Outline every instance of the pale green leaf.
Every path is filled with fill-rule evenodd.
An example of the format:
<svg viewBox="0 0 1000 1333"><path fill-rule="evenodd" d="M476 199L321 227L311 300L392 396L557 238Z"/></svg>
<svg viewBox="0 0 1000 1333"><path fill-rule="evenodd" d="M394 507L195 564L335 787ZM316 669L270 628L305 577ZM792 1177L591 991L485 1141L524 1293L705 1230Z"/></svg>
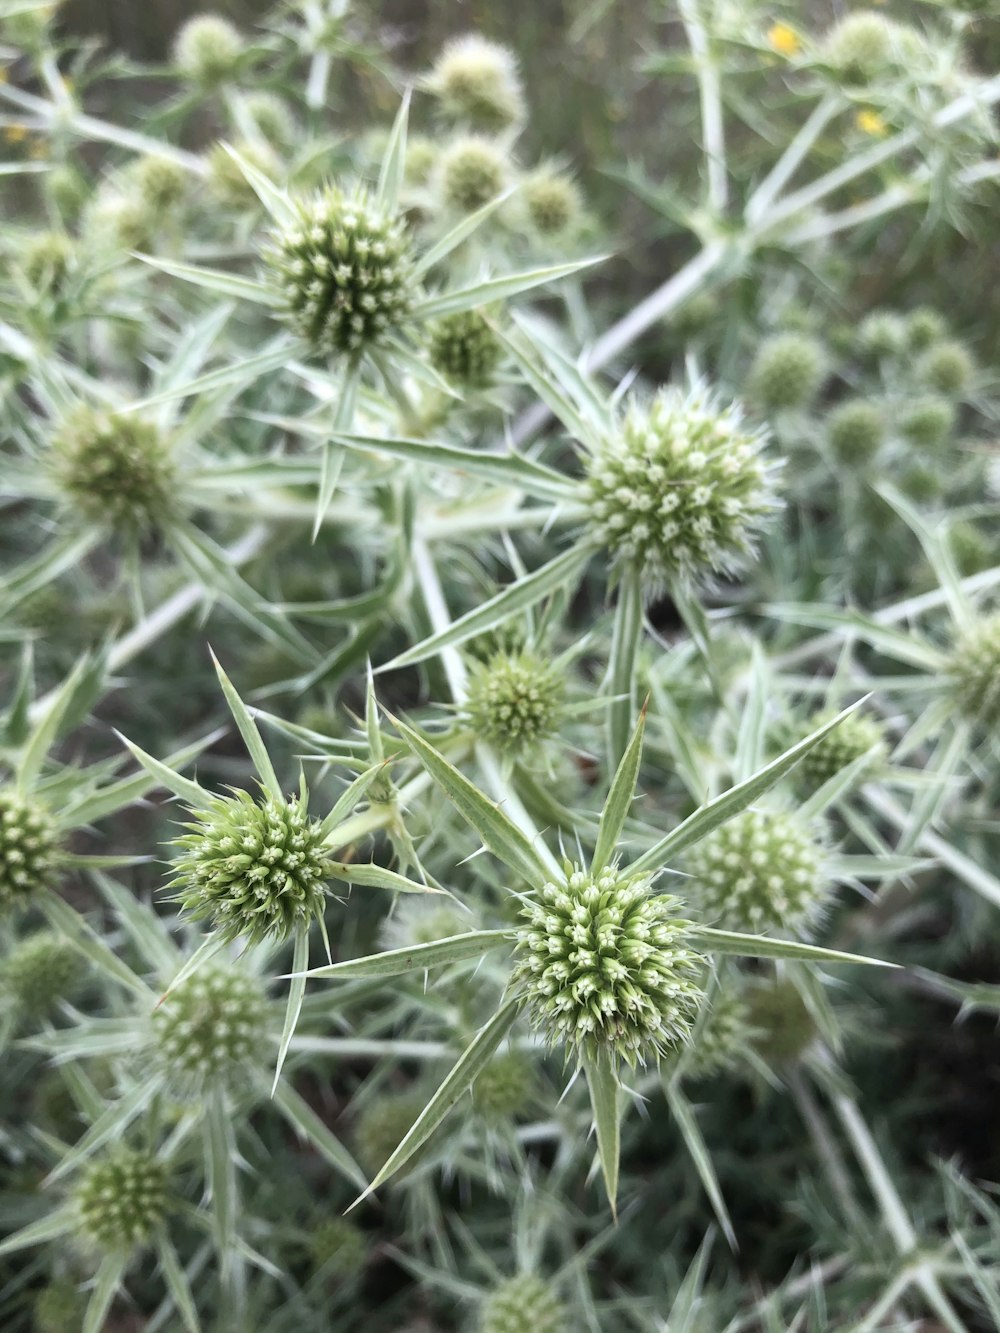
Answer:
<svg viewBox="0 0 1000 1333"><path fill-rule="evenodd" d="M505 944L511 947L514 935L508 930L486 930L466 933L431 942L383 952L359 958L321 966L308 972L306 976L339 979L374 978L384 979L480 957L489 950Z"/></svg>
<svg viewBox="0 0 1000 1333"><path fill-rule="evenodd" d="M586 1056L583 1061L592 1107L600 1161L608 1199L613 1213L617 1216L617 1199L621 1148L620 1135L621 1124L620 1087L617 1073L607 1052Z"/></svg>
<svg viewBox="0 0 1000 1333"><path fill-rule="evenodd" d="M636 723L630 740L621 759L613 780L601 814L597 841L594 850L591 867L591 874L596 877L614 859L622 832L633 801L639 772L646 719L646 707L644 706Z"/></svg>

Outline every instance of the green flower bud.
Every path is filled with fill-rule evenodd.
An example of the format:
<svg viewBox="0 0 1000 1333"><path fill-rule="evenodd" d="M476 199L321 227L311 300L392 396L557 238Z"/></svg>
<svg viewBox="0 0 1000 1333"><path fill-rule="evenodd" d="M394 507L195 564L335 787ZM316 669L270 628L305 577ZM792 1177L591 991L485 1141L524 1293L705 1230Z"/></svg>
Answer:
<svg viewBox="0 0 1000 1333"><path fill-rule="evenodd" d="M444 48L427 81L428 88L438 100L442 110L450 119L468 124L473 129L488 133L496 133L521 120L525 112L523 95L515 55L506 48L472 34L454 39Z"/></svg>
<svg viewBox="0 0 1000 1333"><path fill-rule="evenodd" d="M325 1220L312 1230L309 1239L309 1250L315 1268L328 1277L344 1279L355 1276L362 1268L369 1252L369 1241L365 1232L345 1217L333 1217Z"/></svg>
<svg viewBox="0 0 1000 1333"><path fill-rule="evenodd" d="M50 1283L39 1292L34 1301L33 1310L35 1333L81 1333L86 1305L86 1300L75 1283L67 1279L58 1279Z"/></svg>
<svg viewBox="0 0 1000 1333"><path fill-rule="evenodd" d="M726 928L757 934L777 929L797 933L810 926L820 914L827 886L821 874L820 849L807 828L793 814L749 809L715 829L689 852L685 868L692 878L691 893L701 905L706 920Z"/></svg>
<svg viewBox="0 0 1000 1333"><path fill-rule="evenodd" d="M86 180L76 169L70 166L59 166L46 173L44 180L45 192L61 216L67 220L76 219L88 197L89 189Z"/></svg>
<svg viewBox="0 0 1000 1333"><path fill-rule="evenodd" d="M564 234L580 219L581 201L579 191L575 183L568 175L551 170L543 169L534 173L524 181L521 191L521 196L532 227L541 237L551 237Z"/></svg>
<svg viewBox="0 0 1000 1333"><path fill-rule="evenodd" d="M874 311L863 320L858 331L858 351L864 359L875 361L896 356L902 351L907 341L907 327L905 321L898 315L890 311Z"/></svg>
<svg viewBox="0 0 1000 1333"><path fill-rule="evenodd" d="M261 1062L267 1041L267 1003L256 981L235 969L208 966L194 973L177 988L169 991L152 1016L155 1051L169 1077L188 1093L196 1093L207 1085L238 1080L246 1081L248 1067Z"/></svg>
<svg viewBox="0 0 1000 1333"><path fill-rule="evenodd" d="M750 373L750 382L753 395L765 410L805 407L813 399L821 387L825 370L825 357L822 345L818 340L798 333L787 333L768 338L759 348Z"/></svg>
<svg viewBox="0 0 1000 1333"><path fill-rule="evenodd" d="M256 192L222 142L214 144L207 157L209 187L213 193L226 207L244 209L257 209L260 205ZM239 140L233 145L240 156L270 179L275 179L281 175L281 166L276 154L265 144L258 141Z"/></svg>
<svg viewBox="0 0 1000 1333"><path fill-rule="evenodd" d="M208 13L193 16L180 29L175 39L173 51L175 63L182 76L191 81L204 87L216 86L230 78L237 66L244 49L244 41L237 29L227 20L215 14Z"/></svg>
<svg viewBox="0 0 1000 1333"><path fill-rule="evenodd" d="M949 535L949 542L957 567L964 577L991 568L997 563L996 554L996 546L976 524L965 520L953 523Z"/></svg>
<svg viewBox="0 0 1000 1333"><path fill-rule="evenodd" d="M506 751L523 751L556 732L562 715L564 692L563 676L549 664L528 649L511 653L499 652L484 663L476 663L470 672L465 710L469 724L476 736Z"/></svg>
<svg viewBox="0 0 1000 1333"><path fill-rule="evenodd" d="M413 277L410 244L403 222L374 204L363 190L348 196L333 186L311 198L295 203L297 222L277 231L264 258L275 271L287 299L287 319L297 333L307 338L317 352L352 352L375 345L388 334L397 332L409 315L416 293Z"/></svg>
<svg viewBox="0 0 1000 1333"><path fill-rule="evenodd" d="M863 755L868 755L873 765L885 756L884 730L878 721L871 717L855 712L846 718L807 753L800 762L797 770L805 787L810 790L816 789ZM835 711L828 710L812 715L802 730L801 739L833 718Z"/></svg>
<svg viewBox="0 0 1000 1333"><path fill-rule="evenodd" d="M281 145L290 143L295 136L296 128L294 117L286 101L278 95L268 92L248 93L244 100L244 109L262 136L272 144Z"/></svg>
<svg viewBox="0 0 1000 1333"><path fill-rule="evenodd" d="M11 789L0 789L0 911L29 905L34 896L54 883L58 859L59 845L56 827L48 812L38 804L23 798Z"/></svg>
<svg viewBox="0 0 1000 1333"><path fill-rule="evenodd" d="M674 578L697 579L719 573L732 573L753 550L755 534L777 506L769 465L762 456L765 434L745 428L736 405L722 409L702 388L687 394L671 387L660 392L649 406L631 404L620 430L609 435L589 459L587 484L591 527L618 562L637 568L652 593Z"/></svg>
<svg viewBox="0 0 1000 1333"><path fill-rule="evenodd" d="M903 410L899 423L899 429L902 435L913 444L921 448L931 449L939 447L951 433L955 426L956 414L954 405L945 398L928 397L917 400Z"/></svg>
<svg viewBox="0 0 1000 1333"><path fill-rule="evenodd" d="M561 1043L580 1055L606 1055L633 1065L686 1042L703 993L697 980L699 957L688 943L690 924L678 916L678 899L652 893L649 876L621 876L617 869L607 868L595 878L567 863L564 882L546 884L520 914L527 924L519 929L513 979L532 1022L552 1044Z"/></svg>
<svg viewBox="0 0 1000 1333"><path fill-rule="evenodd" d="M125 251L146 251L154 249L159 218L137 191L124 187L124 182L111 180L102 185L85 210L83 229L85 241L94 251L102 254L110 248Z"/></svg>
<svg viewBox="0 0 1000 1333"><path fill-rule="evenodd" d="M828 420L828 436L831 447L837 458L845 464L859 465L869 462L878 451L885 438L885 427L882 413L878 405L863 399L853 399L842 404L833 411Z"/></svg>
<svg viewBox="0 0 1000 1333"><path fill-rule="evenodd" d="M825 36L824 53L829 64L849 83L867 83L884 70L892 58L896 29L895 25L881 15L871 11L859 11L846 16Z"/></svg>
<svg viewBox="0 0 1000 1333"><path fill-rule="evenodd" d="M928 349L920 358L915 369L915 375L918 382L939 393L958 397L968 386L973 374L974 366L972 359L965 347L960 342L950 341L936 344Z"/></svg>
<svg viewBox="0 0 1000 1333"><path fill-rule="evenodd" d="M80 983L85 971L82 955L69 941L52 931L39 931L19 942L0 966L0 989L10 997L22 1014L36 1018L44 1017L63 999L69 997Z"/></svg>
<svg viewBox="0 0 1000 1333"><path fill-rule="evenodd" d="M81 404L58 425L52 443L54 477L65 506L85 521L122 534L138 535L163 526L176 512L177 481L168 442L154 423L131 413L116 414Z"/></svg>
<svg viewBox="0 0 1000 1333"><path fill-rule="evenodd" d="M551 1285L536 1276L526 1274L507 1279L485 1297L480 1314L479 1333L566 1333L569 1327L568 1312Z"/></svg>
<svg viewBox="0 0 1000 1333"><path fill-rule="evenodd" d="M364 1108L355 1128L354 1143L358 1160L373 1178L396 1149L425 1107L425 1099L417 1093L406 1092L384 1095ZM397 1173L397 1179L409 1173L417 1163L412 1156L402 1170Z"/></svg>
<svg viewBox="0 0 1000 1333"><path fill-rule="evenodd" d="M494 1057L478 1075L472 1089L473 1105L480 1114L489 1121L505 1121L524 1114L532 1098L534 1086L534 1069L528 1057L522 1052L512 1050Z"/></svg>
<svg viewBox="0 0 1000 1333"><path fill-rule="evenodd" d="M438 158L439 151L438 146L431 138L421 135L408 136L407 140L404 173L407 182L416 185L426 185L431 178Z"/></svg>
<svg viewBox="0 0 1000 1333"><path fill-rule="evenodd" d="M922 307L910 313L906 321L906 337L908 348L912 351L921 351L946 338L946 325L944 319L931 307Z"/></svg>
<svg viewBox="0 0 1000 1333"><path fill-rule="evenodd" d="M187 193L189 181L188 173L182 166L170 159L151 154L141 158L132 165L127 174L136 192L148 209L158 214L174 210L184 199Z"/></svg>
<svg viewBox="0 0 1000 1333"><path fill-rule="evenodd" d="M712 1077L726 1071L739 1062L747 1044L750 1032L747 1007L740 991L722 989L717 991L707 1012L693 1038L685 1064L685 1076L696 1080Z"/></svg>
<svg viewBox="0 0 1000 1333"><path fill-rule="evenodd" d="M44 232L28 241L21 257L21 269L29 283L39 294L60 295L76 263L76 247L69 237L60 232Z"/></svg>
<svg viewBox="0 0 1000 1333"><path fill-rule="evenodd" d="M455 141L444 150L438 168L441 195L447 206L461 213L472 213L482 207L502 191L505 185L507 165L504 155L492 140L480 136L469 135Z"/></svg>
<svg viewBox="0 0 1000 1333"><path fill-rule="evenodd" d="M174 842L183 851L174 861L175 878L171 882L184 909L196 920L208 918L227 940L246 935L252 942L268 939L283 940L323 914L330 861L320 836L320 822L309 818L304 797L279 802L268 796L259 804L245 791L230 797L214 798L207 809L191 811L194 822L185 826L191 831Z"/></svg>
<svg viewBox="0 0 1000 1333"><path fill-rule="evenodd" d="M945 489L945 480L939 470L931 464L917 463L906 470L898 479L899 488L905 496L919 503L928 503L940 497Z"/></svg>
<svg viewBox="0 0 1000 1333"><path fill-rule="evenodd" d="M167 1173L162 1163L148 1153L126 1149L120 1149L89 1165L75 1193L80 1230L85 1240L108 1252L121 1252L148 1243L163 1222L168 1208Z"/></svg>
<svg viewBox="0 0 1000 1333"><path fill-rule="evenodd" d="M768 1063L781 1064L794 1062L803 1055L816 1036L816 1024L797 987L786 978L753 984L746 989L747 1020L752 1033L752 1045Z"/></svg>
<svg viewBox="0 0 1000 1333"><path fill-rule="evenodd" d="M967 717L981 723L985 727L994 729L1000 721L1000 612L974 621L959 634L950 654L949 671L951 693L959 710Z"/></svg>
<svg viewBox="0 0 1000 1333"><path fill-rule="evenodd" d="M501 348L492 330L478 311L470 310L443 316L433 323L427 333L429 359L432 366L453 384L471 389L483 388L490 383L501 357Z"/></svg>

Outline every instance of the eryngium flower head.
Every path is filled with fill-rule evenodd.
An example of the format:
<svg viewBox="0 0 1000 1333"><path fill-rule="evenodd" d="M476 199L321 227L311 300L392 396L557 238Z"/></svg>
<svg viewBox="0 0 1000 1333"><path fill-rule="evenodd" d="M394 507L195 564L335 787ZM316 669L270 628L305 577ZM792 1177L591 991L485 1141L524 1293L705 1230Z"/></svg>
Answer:
<svg viewBox="0 0 1000 1333"><path fill-rule="evenodd" d="M723 1072L737 1063L746 1046L750 1031L747 1006L740 992L735 989L721 989L715 995L693 1039L685 1065L685 1074L693 1079L707 1078Z"/></svg>
<svg viewBox="0 0 1000 1333"><path fill-rule="evenodd" d="M346 353L372 346L405 323L416 295L409 241L403 221L376 205L362 189L349 194L332 185L310 199L296 202L296 221L276 231L264 257L276 273L287 300L287 318L297 332L308 339L317 352Z"/></svg>
<svg viewBox="0 0 1000 1333"><path fill-rule="evenodd" d="M916 382L926 385L928 389L944 394L958 396L967 388L973 374L974 366L972 359L966 348L960 342L948 341L931 346L920 358L915 369Z"/></svg>
<svg viewBox="0 0 1000 1333"><path fill-rule="evenodd" d="M334 1216L320 1223L309 1235L309 1251L315 1267L327 1277L347 1278L356 1275L360 1270L368 1254L369 1244L366 1234L362 1229L345 1217Z"/></svg>
<svg viewBox="0 0 1000 1333"><path fill-rule="evenodd" d="M747 987L745 994L748 1023L753 1035L752 1042L755 1049L769 1062L779 1064L797 1060L805 1051L817 1034L816 1024L797 987L786 977L770 982L761 982Z"/></svg>
<svg viewBox="0 0 1000 1333"><path fill-rule="evenodd" d="M453 40L447 44L429 76L428 87L436 96L444 113L451 119L468 124L471 128L489 133L499 132L524 117L524 101L515 57L510 50L471 33Z"/></svg>
<svg viewBox="0 0 1000 1333"><path fill-rule="evenodd" d="M702 993L697 977L700 958L688 942L689 923L678 916L678 899L651 893L649 876L624 876L615 868L607 868L594 879L585 871L567 866L563 883L546 883L521 914L528 924L519 929L513 980L534 1024L553 1043L564 1043L581 1056L605 1054L634 1066L687 1040Z"/></svg>
<svg viewBox="0 0 1000 1333"><path fill-rule="evenodd" d="M75 1199L83 1238L106 1251L125 1251L146 1243L161 1224L167 1211L167 1173L162 1163L148 1153L126 1149L122 1149L90 1164L76 1190Z"/></svg>
<svg viewBox="0 0 1000 1333"><path fill-rule="evenodd" d="M20 941L0 965L0 990L8 995L24 1016L44 1017L64 998L70 995L79 983L84 971L83 958L79 951L66 939L52 931L39 931Z"/></svg>
<svg viewBox="0 0 1000 1333"><path fill-rule="evenodd" d="M769 468L761 454L765 436L744 426L737 406L722 407L700 387L687 394L673 387L661 391L648 407L632 403L620 430L607 437L589 461L587 482L591 528L619 562L636 567L652 592L673 578L690 579L732 572L752 552L756 533L777 506Z"/></svg>
<svg viewBox="0 0 1000 1333"><path fill-rule="evenodd" d="M486 1296L480 1314L479 1333L565 1333L568 1327L567 1311L552 1286L536 1276L526 1274L507 1279Z"/></svg>
<svg viewBox="0 0 1000 1333"><path fill-rule="evenodd" d="M478 311L470 310L443 316L434 322L428 332L428 352L431 365L453 384L471 389L482 388L491 382L501 356L500 346L490 326Z"/></svg>
<svg viewBox="0 0 1000 1333"><path fill-rule="evenodd" d="M803 407L810 402L821 386L825 367L825 355L822 345L815 339L800 333L777 334L765 340L758 350L750 374L750 381L755 399L767 410Z"/></svg>
<svg viewBox="0 0 1000 1333"><path fill-rule="evenodd" d="M53 1281L39 1291L34 1300L33 1312L35 1333L81 1333L87 1300L74 1280L62 1278Z"/></svg>
<svg viewBox="0 0 1000 1333"><path fill-rule="evenodd" d="M35 894L53 883L58 858L58 836L52 819L44 809L10 789L1 789L0 794L0 911L14 907L27 905Z"/></svg>
<svg viewBox="0 0 1000 1333"><path fill-rule="evenodd" d="M1000 614L995 613L988 617L974 621L965 628L958 638L951 652L949 667L952 694L958 707L964 715L989 727L995 727L1000 721Z"/></svg>
<svg viewBox="0 0 1000 1333"><path fill-rule="evenodd" d="M945 321L939 313L930 307L920 307L909 314L906 323L906 333L908 349L912 351L920 351L944 339L946 335Z"/></svg>
<svg viewBox="0 0 1000 1333"><path fill-rule="evenodd" d="M507 1120L525 1112L531 1100L534 1082L534 1071L530 1060L523 1052L511 1050L494 1057L478 1075L472 1089L472 1100L477 1111L487 1119L493 1121Z"/></svg>
<svg viewBox="0 0 1000 1333"><path fill-rule="evenodd" d="M856 712L851 714L814 746L800 761L797 771L801 776L804 785L811 790L821 786L850 764L867 754L872 765L885 755L884 728L873 718ZM835 714L831 711L824 711L811 717L803 729L803 738L831 720Z"/></svg>
<svg viewBox="0 0 1000 1333"><path fill-rule="evenodd" d="M885 437L885 426L882 413L878 405L863 399L854 399L841 404L831 415L828 422L828 433L831 447L838 459L849 464L860 464L870 461L878 451Z"/></svg>
<svg viewBox="0 0 1000 1333"><path fill-rule="evenodd" d="M415 1092L401 1092L380 1097L366 1106L355 1129L354 1143L359 1162L373 1176L380 1170L412 1127L425 1106L425 1098ZM401 1171L397 1173L397 1178L404 1176L415 1166L419 1153L408 1161Z"/></svg>
<svg viewBox="0 0 1000 1333"><path fill-rule="evenodd" d="M183 200L188 190L189 176L184 167L170 159L154 154L150 154L140 158L130 167L128 175L138 194L148 208L158 213L175 209Z"/></svg>
<svg viewBox="0 0 1000 1333"><path fill-rule="evenodd" d="M171 1079L187 1088L196 1090L208 1083L225 1081L245 1073L247 1067L260 1058L267 1036L267 1004L254 979L234 969L209 966L196 972L175 989L170 991L154 1012L152 1020L156 1051Z"/></svg>
<svg viewBox="0 0 1000 1333"><path fill-rule="evenodd" d="M906 345L907 337L907 327L903 318L891 311L877 310L872 312L862 320L858 332L858 350L864 358L877 360L898 355Z"/></svg>
<svg viewBox="0 0 1000 1333"><path fill-rule="evenodd" d="M237 29L226 19L216 14L207 13L193 16L182 26L175 39L173 51L176 64L180 72L189 79L204 86L212 86L221 83L232 74L244 49L243 39Z"/></svg>
<svg viewBox="0 0 1000 1333"><path fill-rule="evenodd" d="M116 414L81 405L68 415L58 427L52 443L55 480L67 506L89 522L123 534L136 535L162 525L176 510L176 478L168 443L156 425L133 414Z"/></svg>
<svg viewBox="0 0 1000 1333"><path fill-rule="evenodd" d="M731 929L760 933L773 929L795 930L810 924L819 914L826 885L821 873L820 850L806 826L790 813L748 809L711 832L689 852L685 869L692 876L691 893L702 906L705 918Z"/></svg>
<svg viewBox="0 0 1000 1333"><path fill-rule="evenodd" d="M945 398L926 397L917 400L904 409L899 421L899 430L908 441L920 448L931 449L938 447L947 439L954 427L956 419L955 405Z"/></svg>
<svg viewBox="0 0 1000 1333"><path fill-rule="evenodd" d="M66 234L59 232L43 232L27 242L21 254L20 267L31 286L40 294L59 295L76 264L77 256L76 247Z"/></svg>
<svg viewBox="0 0 1000 1333"><path fill-rule="evenodd" d="M564 690L562 677L550 664L528 650L513 652L499 652L484 663L477 663L470 672L465 709L469 723L476 736L506 751L522 751L553 733L557 727L562 713Z"/></svg>
<svg viewBox="0 0 1000 1333"><path fill-rule="evenodd" d="M214 195L227 207L246 209L259 207L259 198L237 162L221 141L212 147L207 156L208 184ZM268 144L257 139L249 140L238 139L234 146L241 158L273 180L281 175L281 165L277 156Z"/></svg>
<svg viewBox="0 0 1000 1333"><path fill-rule="evenodd" d="M545 237L556 236L566 232L579 217L581 210L580 194L574 181L563 173L543 169L526 178L521 191L521 196L532 226L539 235Z"/></svg>
<svg viewBox="0 0 1000 1333"><path fill-rule="evenodd" d="M887 65L891 58L895 39L895 25L881 15L871 11L861 11L846 16L828 33L825 42L825 53L828 61L847 81L854 83L867 82Z"/></svg>
<svg viewBox="0 0 1000 1333"><path fill-rule="evenodd" d="M448 207L460 213L472 213L484 206L504 189L507 165L504 154L494 142L482 136L469 135L455 141L446 148L440 159L438 168L441 196Z"/></svg>
<svg viewBox="0 0 1000 1333"><path fill-rule="evenodd" d="M259 804L247 792L238 792L232 797L214 798L206 810L192 811L194 822L186 826L191 832L175 841L184 851L174 860L175 877L170 887L178 887L178 899L195 920L208 918L227 940L246 935L251 941L286 938L299 926L306 926L323 912L329 859L321 841L319 822L310 819L303 796L279 802L268 796Z"/></svg>

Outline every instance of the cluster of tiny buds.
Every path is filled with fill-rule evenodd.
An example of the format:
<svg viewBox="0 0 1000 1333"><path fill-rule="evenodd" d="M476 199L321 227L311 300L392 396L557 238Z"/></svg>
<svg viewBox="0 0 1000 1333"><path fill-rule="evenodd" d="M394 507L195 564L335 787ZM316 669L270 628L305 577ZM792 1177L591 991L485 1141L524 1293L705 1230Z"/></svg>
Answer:
<svg viewBox="0 0 1000 1333"><path fill-rule="evenodd" d="M819 848L808 828L794 814L750 808L709 833L688 855L685 869L692 877L692 895L696 895L705 917L727 928L759 933L774 929L797 932L811 925L821 910L826 885L822 875Z"/></svg>
<svg viewBox="0 0 1000 1333"><path fill-rule="evenodd" d="M483 388L490 383L501 357L500 345L490 326L479 311L471 310L443 316L432 324L427 333L427 348L431 365L453 384L470 389Z"/></svg>
<svg viewBox="0 0 1000 1333"><path fill-rule="evenodd" d="M175 1082L196 1091L208 1083L230 1079L245 1072L247 1066L264 1058L263 1044L266 1037L267 1003L255 979L235 969L209 966L197 972L168 994L154 1012L152 1021L155 1047L168 1075Z"/></svg>
<svg viewBox="0 0 1000 1333"><path fill-rule="evenodd" d="M551 664L527 649L514 652L499 652L484 663L477 664L470 673L465 710L470 725L476 736L506 751L525 750L556 731L563 710L564 686L563 677Z"/></svg>
<svg viewBox="0 0 1000 1333"><path fill-rule="evenodd" d="M319 351L349 353L372 345L405 323L416 295L409 241L403 221L376 205L362 189L348 195L333 185L310 199L296 202L297 221L276 231L263 256L274 272L286 298L289 323Z"/></svg>
<svg viewBox="0 0 1000 1333"><path fill-rule="evenodd" d="M845 718L821 740L810 749L800 762L797 770L808 789L820 787L846 767L866 754L870 760L873 765L885 756L885 732L877 720L856 711ZM811 717L803 730L803 738L830 720L835 714L827 709Z"/></svg>
<svg viewBox="0 0 1000 1333"><path fill-rule="evenodd" d="M480 1314L479 1333L565 1333L569 1325L567 1311L551 1284L532 1274L523 1274L505 1280L485 1297Z"/></svg>
<svg viewBox="0 0 1000 1333"><path fill-rule="evenodd" d="M546 883L520 913L527 923L518 933L514 982L533 1022L552 1043L562 1043L582 1056L605 1054L633 1065L686 1042L702 997L698 976L700 957L688 943L689 923L679 917L677 899L651 893L649 876L624 876L614 867L593 875L567 864L563 883Z"/></svg>
<svg viewBox="0 0 1000 1333"><path fill-rule="evenodd" d="M51 885L58 856L58 836L53 821L44 809L10 789L0 789L0 910L26 905L33 895Z"/></svg>
<svg viewBox="0 0 1000 1333"><path fill-rule="evenodd" d="M435 95L442 110L452 120L464 122L474 129L489 133L501 132L524 116L524 100L515 57L508 49L474 34L455 38L443 50L426 82L427 89Z"/></svg>
<svg viewBox="0 0 1000 1333"><path fill-rule="evenodd" d="M175 841L182 853L174 860L175 877L170 886L178 888L178 899L194 919L210 918L227 940L246 935L252 942L268 938L282 940L323 913L329 861L319 830L319 822L309 818L305 795L282 802L269 798L258 804L247 792L238 792L231 798L214 798L206 809L192 812L196 821L186 826L190 832Z"/></svg>
<svg viewBox="0 0 1000 1333"><path fill-rule="evenodd" d="M675 578L692 579L733 571L751 553L757 530L777 506L769 468L762 456L764 434L745 428L736 404L723 408L700 386L688 394L674 388L663 389L647 407L633 402L619 431L611 433L589 459L587 484L591 529L617 560L636 568L652 592Z"/></svg>
<svg viewBox="0 0 1000 1333"><path fill-rule="evenodd" d="M495 1056L477 1077L472 1090L473 1105L478 1112L490 1121L502 1121L524 1113L530 1100L534 1083L534 1071L530 1059L521 1051L511 1050Z"/></svg>
<svg viewBox="0 0 1000 1333"><path fill-rule="evenodd" d="M950 654L949 667L950 684L955 701L964 715L989 727L995 727L1000 720L1000 614L995 614L971 622L960 634Z"/></svg>
<svg viewBox="0 0 1000 1333"><path fill-rule="evenodd" d="M168 1202L166 1168L158 1159L142 1151L120 1149L105 1158L92 1163L85 1172L75 1194L82 1239L110 1252L126 1251L146 1243L161 1224L166 1214Z"/></svg>
<svg viewBox="0 0 1000 1333"><path fill-rule="evenodd" d="M20 941L0 965L0 992L6 993L24 1016L43 1018L63 999L69 996L81 980L84 970L83 956L70 941L53 931L43 930L35 933Z"/></svg>

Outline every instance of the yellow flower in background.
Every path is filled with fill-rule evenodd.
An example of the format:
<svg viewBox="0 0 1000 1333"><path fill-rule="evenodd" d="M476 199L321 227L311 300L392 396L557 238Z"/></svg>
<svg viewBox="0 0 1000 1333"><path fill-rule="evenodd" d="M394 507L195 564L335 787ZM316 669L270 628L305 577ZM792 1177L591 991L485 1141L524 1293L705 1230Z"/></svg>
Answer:
<svg viewBox="0 0 1000 1333"><path fill-rule="evenodd" d="M28 132L26 126L19 124L13 124L6 127L4 131L4 138L7 143L12 144L18 144L23 142L27 138Z"/></svg>
<svg viewBox="0 0 1000 1333"><path fill-rule="evenodd" d="M767 34L768 44L778 53L788 57L795 55L801 50L802 43L798 33L790 26L780 22L772 25Z"/></svg>
<svg viewBox="0 0 1000 1333"><path fill-rule="evenodd" d="M888 127L883 117L877 112L869 108L857 111L855 118L855 124L858 129L867 134L876 137L882 137L887 133Z"/></svg>

